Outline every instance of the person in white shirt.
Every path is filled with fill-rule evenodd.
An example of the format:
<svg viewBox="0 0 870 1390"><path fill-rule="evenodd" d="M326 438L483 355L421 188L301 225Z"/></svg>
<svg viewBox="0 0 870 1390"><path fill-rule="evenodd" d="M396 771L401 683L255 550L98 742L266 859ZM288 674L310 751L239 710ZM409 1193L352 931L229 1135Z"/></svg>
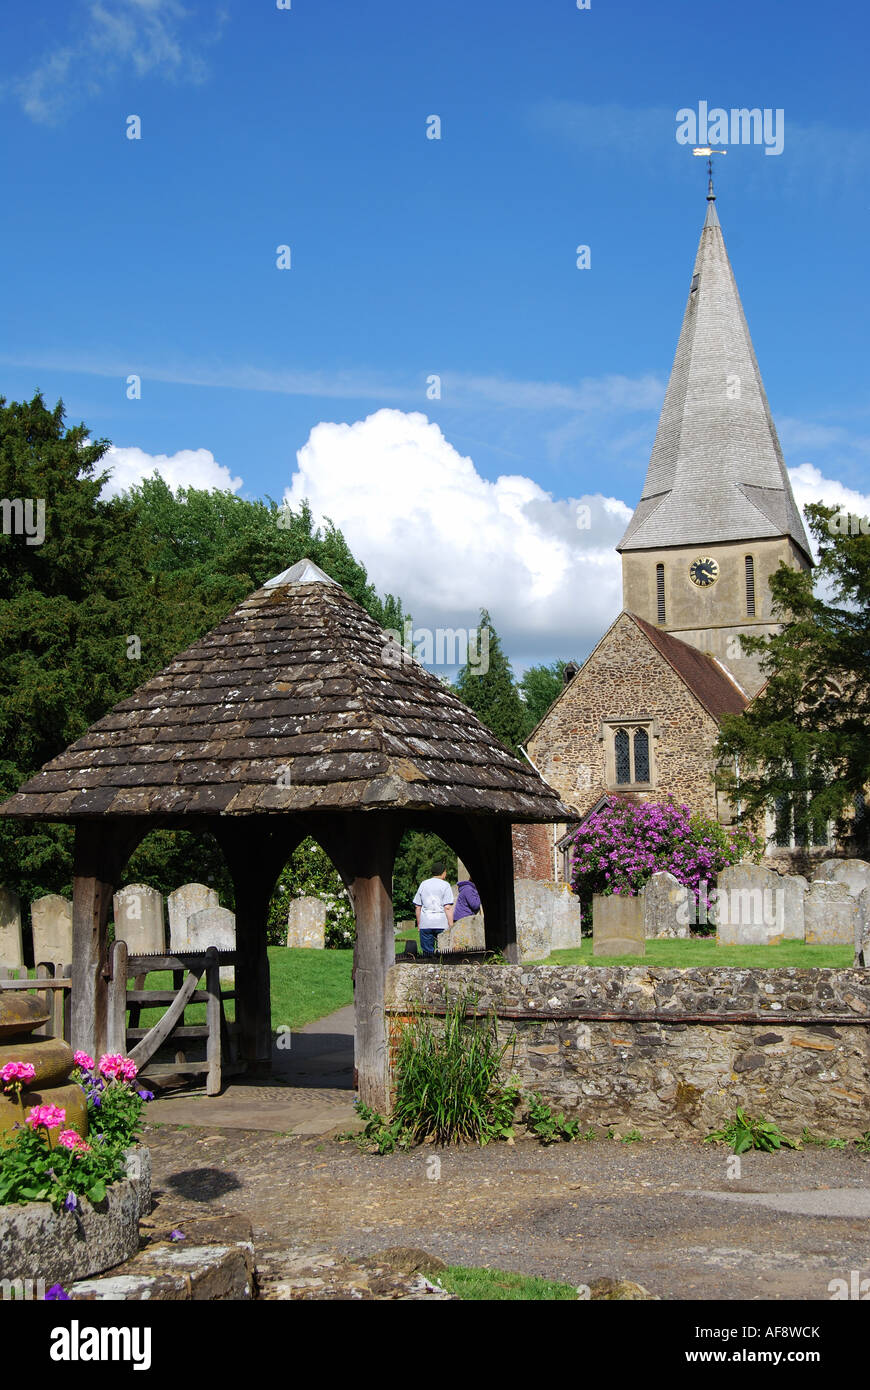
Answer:
<svg viewBox="0 0 870 1390"><path fill-rule="evenodd" d="M432 876L421 883L414 898L422 955L434 956L437 935L447 927L452 926L454 901L452 889L446 880L447 869L443 862L435 863Z"/></svg>

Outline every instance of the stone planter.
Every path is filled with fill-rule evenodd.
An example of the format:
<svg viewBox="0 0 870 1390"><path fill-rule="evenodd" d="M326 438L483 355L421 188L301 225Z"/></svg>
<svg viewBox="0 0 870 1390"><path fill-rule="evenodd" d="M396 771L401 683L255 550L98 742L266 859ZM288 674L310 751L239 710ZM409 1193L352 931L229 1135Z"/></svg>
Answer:
<svg viewBox="0 0 870 1390"><path fill-rule="evenodd" d="M130 1258L139 1249L138 1220L151 1210L151 1159L149 1150L140 1145L126 1151L127 1177L109 1186L104 1201L94 1206L86 1198L80 1198L78 1212L56 1211L46 1202L0 1206L0 1279L31 1279L44 1281L46 1288L57 1282L64 1284L96 1274Z"/></svg>

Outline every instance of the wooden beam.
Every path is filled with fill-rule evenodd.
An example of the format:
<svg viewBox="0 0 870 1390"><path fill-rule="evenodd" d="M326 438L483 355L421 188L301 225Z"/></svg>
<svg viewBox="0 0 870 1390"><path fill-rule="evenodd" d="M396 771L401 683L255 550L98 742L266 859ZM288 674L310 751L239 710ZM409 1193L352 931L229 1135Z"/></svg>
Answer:
<svg viewBox="0 0 870 1390"><path fill-rule="evenodd" d="M107 926L112 907L112 894L130 853L151 826L137 820L124 825L110 818L94 822L80 822L76 825L73 878L73 948L70 1026L72 1047L85 1051L96 1058L107 1050L108 1034Z"/></svg>

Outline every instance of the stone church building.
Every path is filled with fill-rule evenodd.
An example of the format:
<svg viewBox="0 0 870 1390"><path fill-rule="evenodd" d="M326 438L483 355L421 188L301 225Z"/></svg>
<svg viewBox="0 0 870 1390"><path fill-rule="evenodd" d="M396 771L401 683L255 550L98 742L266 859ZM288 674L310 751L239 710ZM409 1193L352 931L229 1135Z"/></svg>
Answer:
<svg viewBox="0 0 870 1390"><path fill-rule="evenodd" d="M809 543L791 488L726 248L711 188L678 343L642 495L618 548L622 559L623 610L579 669L568 667L565 688L526 742L529 759L578 816L573 825L516 828L515 853L517 875L563 880L570 877L570 839L577 824L614 793L655 801L670 795L729 824L733 810L713 786L714 748L722 715L742 712L764 683L757 658L742 653L740 637L775 632L768 581L781 562L806 570L812 563ZM783 858L794 848L793 827L779 814L774 835Z"/></svg>

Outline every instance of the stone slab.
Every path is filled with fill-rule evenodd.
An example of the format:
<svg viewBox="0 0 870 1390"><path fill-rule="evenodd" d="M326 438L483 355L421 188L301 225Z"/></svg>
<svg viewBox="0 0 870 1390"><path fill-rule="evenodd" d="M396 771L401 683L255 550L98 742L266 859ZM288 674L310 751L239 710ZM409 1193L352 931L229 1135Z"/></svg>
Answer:
<svg viewBox="0 0 870 1390"><path fill-rule="evenodd" d="M804 907L805 917L806 939L808 943L854 945L858 915L858 901L849 891L848 885L841 881L814 880L806 895Z"/></svg>
<svg viewBox="0 0 870 1390"><path fill-rule="evenodd" d="M553 916L553 900L543 881L531 879L516 879L514 885L516 924L520 960L542 960L548 957L551 951Z"/></svg>
<svg viewBox="0 0 870 1390"><path fill-rule="evenodd" d="M120 1271L101 1278L77 1281L68 1290L70 1300L95 1301L245 1301L255 1297L255 1276L253 1246L245 1247L239 1244L193 1245L186 1241L171 1244L163 1243L150 1246L127 1261Z"/></svg>
<svg viewBox="0 0 870 1390"><path fill-rule="evenodd" d="M114 895L113 900L115 931L115 938L126 942L130 954L164 953L166 949L166 937L163 895L156 889L145 884L129 884Z"/></svg>
<svg viewBox="0 0 870 1390"><path fill-rule="evenodd" d="M480 912L461 919L451 927L444 930L436 939L436 948L438 952L457 950L482 950L486 947L483 914Z"/></svg>
<svg viewBox="0 0 870 1390"><path fill-rule="evenodd" d="M694 908L694 895L690 904L689 890L668 871L660 871L653 874L644 887L640 895L643 903L644 931L646 939L679 938L689 937L690 932L690 916Z"/></svg>
<svg viewBox="0 0 870 1390"><path fill-rule="evenodd" d="M593 956L645 956L644 910L642 897L612 894L614 895L593 895Z"/></svg>
<svg viewBox="0 0 870 1390"><path fill-rule="evenodd" d="M183 885L168 896L167 900L170 934L170 951L178 951L192 949L188 923L191 916L201 911L220 906L217 892L209 886L197 882Z"/></svg>
<svg viewBox="0 0 870 1390"><path fill-rule="evenodd" d="M833 881L845 883L851 895L856 898L870 885L870 863L858 858L850 859L831 859L823 861L814 868L813 880Z"/></svg>
<svg viewBox="0 0 870 1390"><path fill-rule="evenodd" d="M191 949L202 950L214 945L219 950L235 950L236 942L235 913L220 906L212 906L193 913L187 920L187 930ZM220 980L231 984L234 979L234 970L232 966L220 966Z"/></svg>
<svg viewBox="0 0 870 1390"><path fill-rule="evenodd" d="M582 910L579 898L572 890L570 884L551 881L546 881L545 886L553 901L551 944L552 950L571 949L579 948L582 943Z"/></svg>
<svg viewBox="0 0 870 1390"><path fill-rule="evenodd" d="M17 893L5 887L0 887L0 966L19 968L24 964L23 956L20 899Z"/></svg>
<svg viewBox="0 0 870 1390"><path fill-rule="evenodd" d="M870 967L870 888L864 890L858 897L855 921L855 964Z"/></svg>
<svg viewBox="0 0 870 1390"><path fill-rule="evenodd" d="M773 870L750 861L741 861L720 871L715 892L713 913L716 923L716 942L721 945L774 944L781 942L786 936L786 901L790 903L791 911L798 914L789 929L799 934L800 926L799 918L803 887L787 889L783 878Z"/></svg>
<svg viewBox="0 0 870 1390"><path fill-rule="evenodd" d="M69 964L72 960L72 903L57 894L50 894L34 901L31 906L34 959L35 963Z"/></svg>
<svg viewBox="0 0 870 1390"><path fill-rule="evenodd" d="M322 899L312 896L302 896L291 901L288 910L286 946L292 948L325 949L327 905Z"/></svg>

